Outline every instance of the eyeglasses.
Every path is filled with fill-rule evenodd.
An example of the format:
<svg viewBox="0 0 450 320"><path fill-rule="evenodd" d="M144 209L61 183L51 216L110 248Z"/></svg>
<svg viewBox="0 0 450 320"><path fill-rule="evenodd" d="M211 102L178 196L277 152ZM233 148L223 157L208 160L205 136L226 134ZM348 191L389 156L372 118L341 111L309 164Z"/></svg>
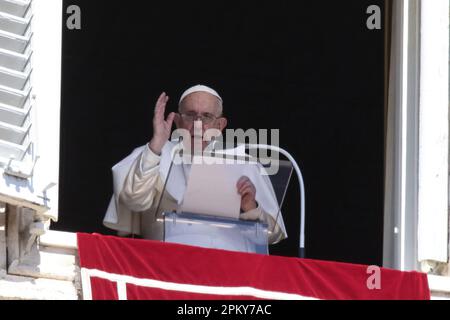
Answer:
<svg viewBox="0 0 450 320"><path fill-rule="evenodd" d="M202 121L203 124L209 124L213 122L219 118L209 113L198 114L194 112L189 112L187 113L180 113L181 116L183 120L189 123L196 121L197 119L201 121Z"/></svg>

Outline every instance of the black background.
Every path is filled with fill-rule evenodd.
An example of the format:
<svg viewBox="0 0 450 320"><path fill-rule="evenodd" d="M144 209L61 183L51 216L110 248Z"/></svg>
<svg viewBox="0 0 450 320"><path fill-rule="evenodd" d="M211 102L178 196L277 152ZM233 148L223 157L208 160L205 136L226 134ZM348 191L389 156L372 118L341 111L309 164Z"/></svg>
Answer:
<svg viewBox="0 0 450 320"><path fill-rule="evenodd" d="M60 196L60 221L53 229L111 234L101 223L112 193L111 167L130 153L134 148L145 144L152 136L151 120L155 101L162 91L166 91L172 98L168 111L176 111L176 102L183 91L192 85L202 83L217 89L224 99L229 128L255 128L280 129L280 144L294 155L302 169L306 186L306 245L308 258L381 265L382 261L383 214L384 106L384 30L368 30L366 8L377 3L384 11L384 0L323 1L158 1L64 0L64 22L68 18L65 9L72 4L80 6L82 13L82 30L69 30L63 25L63 61ZM283 212L289 235L288 239L270 249L272 254L296 256L298 244L299 206L297 180L292 180Z"/></svg>

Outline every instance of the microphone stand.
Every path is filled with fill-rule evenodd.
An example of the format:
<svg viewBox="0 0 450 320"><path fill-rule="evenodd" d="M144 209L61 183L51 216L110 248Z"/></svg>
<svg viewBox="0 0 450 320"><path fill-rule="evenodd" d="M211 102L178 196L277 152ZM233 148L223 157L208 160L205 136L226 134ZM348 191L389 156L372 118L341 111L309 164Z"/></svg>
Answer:
<svg viewBox="0 0 450 320"><path fill-rule="evenodd" d="M282 154L292 163L293 167L296 172L298 178L301 198L300 201L300 224L299 255L300 258L305 258L305 190L303 177L300 169L296 161L289 152L279 147L270 145L256 144L247 144L244 146L248 149L261 149L270 150Z"/></svg>
<svg viewBox="0 0 450 320"><path fill-rule="evenodd" d="M183 137L181 136L180 135L178 142L175 146L171 151L171 158L170 156L171 161L167 175L164 182L163 190L161 193L159 200L158 205L155 212L155 217L157 220L157 215L159 211L161 205L165 190L166 190L169 180L170 175L174 165L175 158L181 150L181 156L183 156L183 149L182 145L183 141Z"/></svg>

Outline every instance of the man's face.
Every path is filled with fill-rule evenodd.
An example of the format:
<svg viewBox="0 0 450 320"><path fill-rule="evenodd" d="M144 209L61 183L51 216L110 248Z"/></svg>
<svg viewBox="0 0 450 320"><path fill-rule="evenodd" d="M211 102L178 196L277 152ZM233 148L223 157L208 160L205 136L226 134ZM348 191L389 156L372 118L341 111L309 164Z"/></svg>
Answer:
<svg viewBox="0 0 450 320"><path fill-rule="evenodd" d="M196 92L187 96L182 102L180 106L180 114L174 119L178 129L184 129L190 132L192 151L195 143L202 143L202 150L204 150L208 144L208 141L204 141L203 137L205 132L210 129L216 129L221 132L224 130L227 124L227 120L222 117L222 107L218 98L206 92Z"/></svg>

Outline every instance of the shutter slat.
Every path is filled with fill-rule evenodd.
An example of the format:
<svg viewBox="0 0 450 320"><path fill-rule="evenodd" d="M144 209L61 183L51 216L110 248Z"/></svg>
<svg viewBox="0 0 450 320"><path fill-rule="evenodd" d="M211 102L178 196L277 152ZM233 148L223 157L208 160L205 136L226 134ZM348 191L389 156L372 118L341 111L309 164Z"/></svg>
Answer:
<svg viewBox="0 0 450 320"><path fill-rule="evenodd" d="M0 86L0 103L1 103L15 107L19 108L23 108L25 104L29 97L29 91L28 93L24 91L16 90L2 86Z"/></svg>
<svg viewBox="0 0 450 320"><path fill-rule="evenodd" d="M11 158L21 161L24 157L30 145L30 144L26 145L16 144L1 140L0 141L0 155L3 159L7 159L8 160Z"/></svg>
<svg viewBox="0 0 450 320"><path fill-rule="evenodd" d="M14 89L19 90L23 90L26 88L29 77L29 75L25 73L13 71L13 70L8 69L0 67L0 86L8 86Z"/></svg>
<svg viewBox="0 0 450 320"><path fill-rule="evenodd" d="M4 141L6 141L17 144L23 144L28 137L27 137L31 127L31 124L29 124L25 127L26 126L16 126L6 123L0 121L0 135Z"/></svg>
<svg viewBox="0 0 450 320"><path fill-rule="evenodd" d="M20 36L12 33L1 30L0 31L0 47L7 50L22 54L24 53L28 46L30 39L29 37Z"/></svg>
<svg viewBox="0 0 450 320"><path fill-rule="evenodd" d="M0 14L0 30L1 30L22 36L25 36L26 32L27 32L30 21L29 19L26 19L7 14L1 13Z"/></svg>
<svg viewBox="0 0 450 320"><path fill-rule="evenodd" d="M31 60L32 56L31 43L33 34L31 28L32 23L31 0L0 0L0 162L13 158L14 160L25 162L25 157L32 142L31 135L32 125L31 116Z"/></svg>
<svg viewBox="0 0 450 320"><path fill-rule="evenodd" d="M0 48L0 66L6 68L17 71L21 72L25 70L30 58L30 55L19 54L11 51Z"/></svg>
<svg viewBox="0 0 450 320"><path fill-rule="evenodd" d="M8 0L0 0L0 12L2 12L6 13L20 17L24 17L27 13L31 0L30 1Z"/></svg>
<svg viewBox="0 0 450 320"><path fill-rule="evenodd" d="M0 104L0 118L3 122L11 124L17 126L22 126L25 122L30 110L29 108L27 109L21 109L2 104Z"/></svg>

